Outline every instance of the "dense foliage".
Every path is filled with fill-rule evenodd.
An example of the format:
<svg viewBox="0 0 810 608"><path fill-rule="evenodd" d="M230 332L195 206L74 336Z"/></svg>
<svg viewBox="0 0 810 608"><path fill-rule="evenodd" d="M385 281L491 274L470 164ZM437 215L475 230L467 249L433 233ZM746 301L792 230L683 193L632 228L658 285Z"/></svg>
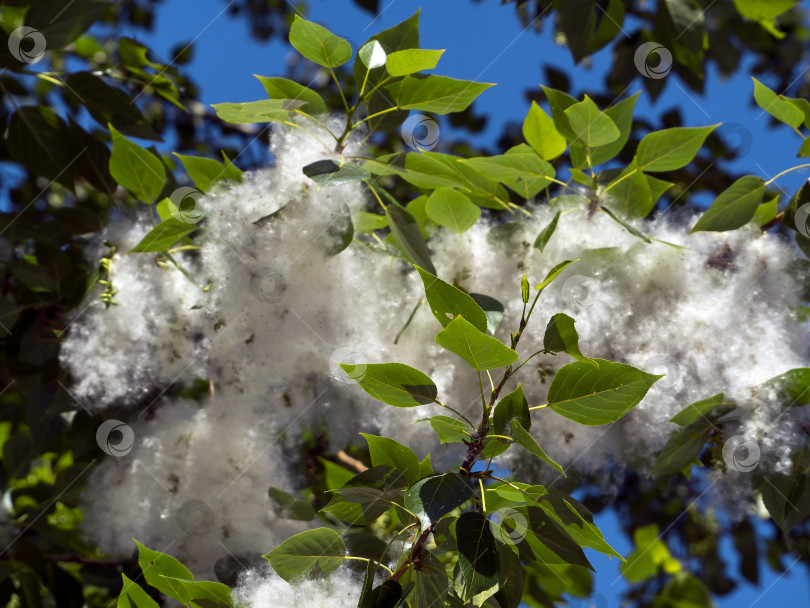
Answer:
<svg viewBox="0 0 810 608"><path fill-rule="evenodd" d="M186 605L261 605L292 592L328 606L550 605L592 592L586 548L622 559L628 598L638 606L706 606L736 584L717 550L721 536L733 537L744 578L756 583L761 553L773 568L807 558L808 483L806 397L810 377L805 339L805 328L810 185L787 197L774 186L791 167L771 179L727 174L715 161L741 152L721 125L682 125L678 116L665 116L660 129L633 120L637 95L626 96L627 84L642 74L647 95L655 96L670 68L692 89L701 90L707 61L733 72L750 44L757 59L751 97L771 117L797 131L797 156L810 156L810 108L798 70L808 32L792 2L661 0L654 6L624 1L516 2L521 20L535 28L551 19L577 61L613 44L615 65L605 85L615 93L571 95L565 75L549 69L547 85L536 91L521 128L506 131L494 151L463 144L437 152L437 123L480 129L470 105L492 85L432 74L443 51L419 48L419 13L357 47L279 4L233 6L263 15L253 28L262 37L288 29L290 43L304 58L288 77L258 77L267 94L260 100L201 106L182 68L192 49L184 44L162 64L141 43L115 33L121 23L149 26L150 4L51 1L4 3L1 86L7 127L0 155L9 210L0 221L5 278L0 317L3 345L2 424L5 531L0 589L9 605L154 606L170 597ZM266 417L290 408L296 419L269 429L285 437L284 466L306 480L252 489L298 532L266 548L264 568L243 553L208 564L197 552L214 542L174 549L157 522L135 533L162 543L131 544L129 555L110 556L116 511L143 497L128 486L124 471L157 466L143 454L165 454L181 496L183 455L197 449L191 423L218 412L249 433L256 410L247 378L268 374L232 354L255 341L260 356L295 350L266 329L216 343L243 311L299 292L334 289L326 272L315 285L275 267L305 254L316 265L366 277L352 287L390 292L397 307L408 307L394 339L408 342L407 363L359 358L354 349L330 355L338 413L299 429L295 378L283 395L267 394ZM770 270L772 284L739 305L739 324L767 321L759 347L771 361L763 366L732 351L711 380L699 374L700 353L678 353L680 368L651 360L647 343L614 343L597 351L583 320L596 324L580 285L601 273L605 290L634 284L646 260L655 260L679 278L675 293L753 290L750 277ZM598 442L586 427L643 424L646 415L661 429L649 445L619 461L586 467L550 440ZM598 478L612 470L618 509L636 550L622 557L606 542L590 514L611 502ZM191 542L212 530L215 514L205 502L187 500L165 515ZM217 513L223 538L239 539L262 522L235 500L232 514ZM722 517L697 502L714 484L747 488ZM480 281L453 264L483 255L502 278ZM689 208L690 197L708 190L714 203L697 217ZM261 145L271 130L274 169L262 174ZM393 422L368 414L374 399L395 408ZM250 305L227 294L243 271ZM331 78L318 92L299 83L319 71ZM163 447L158 432L176 426L180 440ZM336 299L321 313L353 318ZM353 437L341 437L338 420L349 413ZM654 306L636 304L639 319L655 318ZM148 142L171 142L172 155ZM459 448L435 455L438 442ZM419 442L402 421L418 424ZM486 295L464 287L483 283ZM620 24L639 28L629 37Z"/></svg>

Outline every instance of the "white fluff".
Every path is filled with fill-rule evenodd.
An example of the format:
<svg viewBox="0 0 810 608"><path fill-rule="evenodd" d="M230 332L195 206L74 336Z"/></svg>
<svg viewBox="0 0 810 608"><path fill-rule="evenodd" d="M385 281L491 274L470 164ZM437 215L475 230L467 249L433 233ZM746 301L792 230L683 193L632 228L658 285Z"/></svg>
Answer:
<svg viewBox="0 0 810 608"><path fill-rule="evenodd" d="M303 606L314 608L355 608L358 604L363 581L341 571L331 575L328 580L322 581L305 580L295 585L291 585L273 574L250 570L234 592L236 604L248 608L299 608Z"/></svg>
<svg viewBox="0 0 810 608"><path fill-rule="evenodd" d="M439 412L439 406L400 409L381 405L336 371L334 360L407 363L429 374L439 386L439 398L476 421L481 416L476 372L432 341L440 326L424 305L396 346L392 342L423 293L421 279L405 264L354 243L337 256L326 255L346 210L366 207L366 187L354 184L318 190L300 169L315 160L335 157L325 134L278 130L273 138L274 167L247 174L242 183L226 186L200 200L207 216L198 267L184 259L206 293L175 271L156 267L150 254L117 254L112 271L120 305L108 310L96 302L72 324L61 358L72 374L76 396L99 409L110 403L136 403L146 390L202 379L211 383L215 396L202 405L173 400L133 412L136 447L127 457L105 459L84 491L89 535L110 553L129 553L133 536L155 548L184 556L196 572L210 572L216 560L228 554L264 553L302 526L269 513L268 485L294 490L288 475L298 431L313 426L326 431L335 450L360 439L358 431L385 434L411 446L421 457L436 448L435 435L419 419ZM790 268L795 256L789 245L752 227L729 233L686 234L697 218L689 216L635 223L645 234L683 247L642 243L605 215L568 207L542 255L531 243L557 210L545 203L533 206L508 235L483 220L461 236L440 231L430 242L439 276L468 290L497 297L507 308L497 336L506 341L520 320L520 279L524 272L535 285L561 260L580 258L542 296L518 350L524 356L541 349L545 325L555 312L574 316L583 354L628 363L650 372L668 374L630 415L611 427L582 427L545 409L535 413L533 432L546 451L568 469L594 473L621 462L645 472L676 426L666 421L688 404L721 391L740 405L741 417L727 429L754 439L762 447L762 466L789 469L788 454L799 439L790 418L781 414L772 396L755 390L765 379L808 364L807 329L789 311L799 303L800 280ZM552 372L572 359L562 356L536 356L506 387L522 382L532 406L544 403ZM205 502L217 522L206 534L194 535L177 524L177 511L189 500ZM125 251L147 230L141 223L124 220L108 228L101 239L119 241ZM252 597L298 597L280 581L266 581L245 592ZM465 447L453 444L439 452L440 464L459 464ZM717 269L707 264L727 244L734 268ZM520 466L526 453L516 448L505 455L504 466ZM271 222L260 221L278 210Z"/></svg>

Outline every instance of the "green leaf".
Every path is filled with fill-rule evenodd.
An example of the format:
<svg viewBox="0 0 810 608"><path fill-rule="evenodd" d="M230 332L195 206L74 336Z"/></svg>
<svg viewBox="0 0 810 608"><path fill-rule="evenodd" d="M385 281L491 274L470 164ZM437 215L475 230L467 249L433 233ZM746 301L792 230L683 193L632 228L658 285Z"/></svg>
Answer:
<svg viewBox="0 0 810 608"><path fill-rule="evenodd" d="M385 66L386 65L387 57L386 53L382 45L376 40L371 40L359 48L358 55L364 66L370 70Z"/></svg>
<svg viewBox="0 0 810 608"><path fill-rule="evenodd" d="M753 222L760 226L764 226L774 220L778 214L778 207L779 195L777 194L771 199L759 205L756 210L752 219Z"/></svg>
<svg viewBox="0 0 810 608"><path fill-rule="evenodd" d="M681 570L680 562L671 555L667 546L660 538L658 525L653 523L636 529L633 533L636 549L628 557L626 562L620 565L621 572L630 583L637 583L657 575L660 569L669 574L675 574Z"/></svg>
<svg viewBox="0 0 810 608"><path fill-rule="evenodd" d="M763 384L764 387L775 389L778 399L783 406L788 407L802 407L810 402L810 368L796 368L770 379Z"/></svg>
<svg viewBox="0 0 810 608"><path fill-rule="evenodd" d="M797 156L801 158L805 158L810 157L810 137L806 137L803 141L797 154Z"/></svg>
<svg viewBox="0 0 810 608"><path fill-rule="evenodd" d="M232 124L247 124L273 122L284 122L289 120L291 112L306 104L304 100L283 99L269 99L250 102L236 103L221 103L212 105L220 119Z"/></svg>
<svg viewBox="0 0 810 608"><path fill-rule="evenodd" d="M263 85L270 99L279 100L296 100L306 102L300 108L301 110L311 114L325 114L328 110L325 103L320 95L314 91L292 80L279 77L267 77L254 75Z"/></svg>
<svg viewBox="0 0 810 608"><path fill-rule="evenodd" d="M782 98L769 88L761 83L757 79L752 77L754 84L754 96L756 101L760 108L778 120L794 128L798 128L804 121L804 113L800 109L790 102Z"/></svg>
<svg viewBox="0 0 810 608"><path fill-rule="evenodd" d="M404 76L425 70L434 69L445 50L405 49L407 50L396 51L392 53L387 57L385 65L390 75L395 77L400 76Z"/></svg>
<svg viewBox="0 0 810 608"><path fill-rule="evenodd" d="M405 474L387 465L380 465L362 472L352 477L336 490L333 497L323 510L351 525L366 525L372 523L401 500L404 489L407 485Z"/></svg>
<svg viewBox="0 0 810 608"><path fill-rule="evenodd" d="M433 402L437 395L437 388L433 381L425 374L409 366L399 363L367 364L363 363L358 365L340 363L340 367L366 391L371 396L387 404L397 407L413 407Z"/></svg>
<svg viewBox="0 0 810 608"><path fill-rule="evenodd" d="M137 584L132 581L124 574L122 574L123 582L122 589L117 602L117 608L159 608L159 605Z"/></svg>
<svg viewBox="0 0 810 608"><path fill-rule="evenodd" d="M628 141L632 128L632 121L635 104L640 93L636 94L620 102L605 109L604 113L611 119L619 130L621 136L612 142L590 149L590 160L592 166L597 166L610 160L620 153ZM575 167L582 167L588 162L585 155L586 149L580 144L574 144L571 149L571 160Z"/></svg>
<svg viewBox="0 0 810 608"><path fill-rule="evenodd" d="M519 608L523 594L524 583L523 582L523 566L515 552L505 545L502 544L498 546L498 551L500 560L499 585L499 589L494 598L499 608Z"/></svg>
<svg viewBox="0 0 810 608"><path fill-rule="evenodd" d="M651 475L668 475L677 473L689 466L697 459L705 444L710 438L713 426L709 420L701 417L690 424L677 429L670 436L661 452L657 456L655 465L651 471Z"/></svg>
<svg viewBox="0 0 810 608"><path fill-rule="evenodd" d="M419 153L408 153L405 157L405 167L406 171L402 176L405 180L419 188L436 188L445 186L456 187L461 190L474 202L480 206L497 209L503 209L507 207L509 198L504 188L498 183L483 176L457 156L427 151Z"/></svg>
<svg viewBox="0 0 810 608"><path fill-rule="evenodd" d="M579 260L566 260L557 265L550 270L546 277L542 282L535 286L535 290L540 290L541 292L552 282L570 265Z"/></svg>
<svg viewBox="0 0 810 608"><path fill-rule="evenodd" d="M296 15L291 27L289 38L291 45L305 57L317 64L329 68L334 68L344 64L350 60L353 54L351 45L344 39L334 35L325 28L312 22L306 20Z"/></svg>
<svg viewBox="0 0 810 608"><path fill-rule="evenodd" d="M386 216L375 213L371 213L363 211L356 211L352 216L352 221L356 233L370 233L376 230L382 229L388 226Z"/></svg>
<svg viewBox="0 0 810 608"><path fill-rule="evenodd" d="M324 466L324 476L327 490L331 490L338 489L356 476L353 473L344 467L318 456L318 461Z"/></svg>
<svg viewBox="0 0 810 608"><path fill-rule="evenodd" d="M496 593L499 588L500 559L489 521L483 513L473 511L464 513L456 521L456 534L458 545L458 562L462 580L461 585L456 584L456 590L462 600L478 605Z"/></svg>
<svg viewBox="0 0 810 608"><path fill-rule="evenodd" d="M430 75L423 78L419 78L412 76L405 76L401 83L397 83L395 91L395 98L398 108L406 110L418 110L432 112L438 114L444 114L463 111L484 91L494 85L490 83L481 83L463 80L459 80L442 76Z"/></svg>
<svg viewBox="0 0 810 608"><path fill-rule="evenodd" d="M239 181L243 173L232 164L225 165L213 159L188 156L175 153L175 155L182 163L185 169L197 188L204 192L209 192L214 184L223 180L228 180Z"/></svg>
<svg viewBox="0 0 810 608"><path fill-rule="evenodd" d="M357 164L350 162L343 162L342 164L330 159L326 159L311 163L303 168L304 174L315 182L319 188L329 187L364 181L370 178L371 174L363 167Z"/></svg>
<svg viewBox="0 0 810 608"><path fill-rule="evenodd" d="M73 189L76 165L86 153L74 147L70 129L63 119L52 109L44 106L23 106L12 114L8 126L7 144L10 156L33 173L59 182L68 188Z"/></svg>
<svg viewBox="0 0 810 608"><path fill-rule="evenodd" d="M417 456L411 449L392 439L368 434L360 433L366 440L368 444L372 466L388 465L403 473L408 483L412 484L420 480L420 464Z"/></svg>
<svg viewBox="0 0 810 608"><path fill-rule="evenodd" d="M41 32L47 42L48 50L61 49L78 38L97 21L111 10L112 5L107 2L98 2L94 0L80 0L67 4L61 0L48 0L31 4L25 18L25 24Z"/></svg>
<svg viewBox="0 0 810 608"><path fill-rule="evenodd" d="M166 183L165 167L159 158L150 152L121 135L113 126L109 125L112 138L112 149L109 170L115 180L134 195L140 202L151 203L155 202Z"/></svg>
<svg viewBox="0 0 810 608"><path fill-rule="evenodd" d="M579 102L575 98L562 91L541 85L542 88L548 100L552 118L558 132L562 135L570 142L576 140L576 135L571 126L568 117L565 113L565 109Z"/></svg>
<svg viewBox="0 0 810 608"><path fill-rule="evenodd" d="M399 582L394 580L388 579L377 587L372 589L368 596L366 603L360 605L360 608L396 608L403 597L403 589Z"/></svg>
<svg viewBox="0 0 810 608"><path fill-rule="evenodd" d="M379 42L387 54L400 50L419 47L419 26L420 8L416 13L407 19L390 28L373 35L364 46L375 40ZM355 62L354 69L356 79L359 85L363 82L364 73L362 66Z"/></svg>
<svg viewBox="0 0 810 608"><path fill-rule="evenodd" d="M130 253L139 252L160 252L168 250L176 243L184 237L197 229L197 224L192 223L188 223L174 217L169 217L157 225L148 233L143 238L135 247L130 250Z"/></svg>
<svg viewBox="0 0 810 608"><path fill-rule="evenodd" d="M130 95L122 89L108 85L101 77L91 72L74 72L65 79L65 89L71 93L88 111L99 124L106 127L109 122L123 133L132 137L159 140L161 139L150 126Z"/></svg>
<svg viewBox="0 0 810 608"><path fill-rule="evenodd" d="M565 477L564 469L546 454L532 436L524 429L519 420L511 419L512 435L518 443L528 451L553 468Z"/></svg>
<svg viewBox="0 0 810 608"><path fill-rule="evenodd" d="M567 45L577 63L592 54L613 40L621 30L625 12L624 3L620 0L612 0L597 4L591 0L568 0L558 4L559 20L559 29L564 33Z"/></svg>
<svg viewBox="0 0 810 608"><path fill-rule="evenodd" d="M441 443L460 443L469 438L474 430L465 422L449 416L441 415L437 415L430 418L430 425L437 434Z"/></svg>
<svg viewBox="0 0 810 608"><path fill-rule="evenodd" d="M558 211L549 223L540 233L536 239L533 246L541 252L542 252L545 247L556 230L561 213L561 211Z"/></svg>
<svg viewBox="0 0 810 608"><path fill-rule="evenodd" d="M536 102L532 102L522 127L522 132L526 141L540 157L546 160L552 160L564 152L567 146L566 139L558 132L554 122Z"/></svg>
<svg viewBox="0 0 810 608"><path fill-rule="evenodd" d="M597 363L594 360L584 356L580 351L578 344L578 335L574 326L575 322L573 318L563 313L557 313L552 317L547 325L544 337L544 349L553 352L565 352L576 359L584 363L598 367Z"/></svg>
<svg viewBox="0 0 810 608"><path fill-rule="evenodd" d="M724 393L721 392L706 399L690 404L669 420L671 422L683 426L687 426L700 419L709 417L711 413L712 420L717 416L717 407L724 411L726 409L720 407L730 405L730 402L725 401Z"/></svg>
<svg viewBox="0 0 810 608"><path fill-rule="evenodd" d="M713 600L712 594L706 584L695 576L686 572L679 572L670 578L653 600L652 608L668 608L672 607L685 608L714 608L715 604Z"/></svg>
<svg viewBox="0 0 810 608"><path fill-rule="evenodd" d="M599 208L602 211L628 231L631 234L647 243L651 243L652 242L650 238L612 212L608 207L603 205Z"/></svg>
<svg viewBox="0 0 810 608"><path fill-rule="evenodd" d="M419 477L422 478L430 476L434 474L433 465L432 467L430 453L427 453L424 459L419 463L420 469Z"/></svg>
<svg viewBox="0 0 810 608"><path fill-rule="evenodd" d="M458 316L436 335L435 340L437 344L463 358L470 366L479 371L493 369L508 366L518 360L518 354L498 340L482 332L461 316Z"/></svg>
<svg viewBox="0 0 810 608"><path fill-rule="evenodd" d="M443 563L431 553L423 549L420 555L420 567L415 571L416 581L416 608L437 608L444 605L445 599L449 590L450 582Z"/></svg>
<svg viewBox="0 0 810 608"><path fill-rule="evenodd" d="M772 473L765 474L759 488L763 503L773 519L786 535L796 526L805 521L810 514L810 477L807 473L810 468L808 460L807 443L801 449L792 456L793 466L791 475Z"/></svg>
<svg viewBox="0 0 810 608"><path fill-rule="evenodd" d="M766 189L765 181L757 176L745 176L738 179L715 199L709 208L700 218L690 232L705 231L723 231L736 229L746 224L751 220L764 196Z"/></svg>
<svg viewBox="0 0 810 608"><path fill-rule="evenodd" d="M792 98L782 95L782 98L788 101L801 110L804 116L804 126L810 128L810 103L807 99L801 98Z"/></svg>
<svg viewBox="0 0 810 608"><path fill-rule="evenodd" d="M474 225L481 215L481 210L478 206L471 202L469 198L452 188L441 187L435 189L428 199L425 208L427 215L435 222L454 232L459 234L464 232Z"/></svg>
<svg viewBox="0 0 810 608"><path fill-rule="evenodd" d="M576 136L576 139L588 148L592 148L610 143L619 139L621 134L617 126L607 114L599 110L596 104L586 95L582 101L568 107L564 111L569 120L571 128Z"/></svg>
<svg viewBox="0 0 810 608"><path fill-rule="evenodd" d="M270 564L277 574L286 581L290 582L307 576L314 572L327 574L339 568L343 561L346 551L345 545L339 533L332 529L322 527L296 534L283 542L270 552L263 556Z"/></svg>
<svg viewBox="0 0 810 608"><path fill-rule="evenodd" d="M397 205L389 204L384 211L395 242L404 255L411 263L420 266L435 275L436 271L430 257L426 243L418 224L411 214Z"/></svg>
<svg viewBox="0 0 810 608"><path fill-rule="evenodd" d="M516 389L502 398L497 404L494 409L493 418L493 430L496 435L512 436L513 431L511 423L514 419L521 424L522 428L527 430L531 428L531 418L528 404L521 384L519 383Z"/></svg>
<svg viewBox="0 0 810 608"><path fill-rule="evenodd" d="M608 424L621 418L640 402L654 382L664 375L652 375L625 364L594 358L599 368L580 362L576 362L563 366L553 378L548 394L549 407L558 414L582 424L592 426Z"/></svg>
<svg viewBox="0 0 810 608"><path fill-rule="evenodd" d="M210 581L197 581L165 576L162 576L177 586L182 587L195 604L207 608L222 607L226 608L232 606L231 589L226 585L218 582Z"/></svg>
<svg viewBox="0 0 810 608"><path fill-rule="evenodd" d="M581 546L590 548L609 556L613 556L623 560L622 556L606 542L600 530L593 522L593 517L589 510L573 498L553 488L547 488L546 493L538 497L538 503L541 509L563 528L574 541Z"/></svg>
<svg viewBox="0 0 810 608"><path fill-rule="evenodd" d="M537 195L540 191L551 183L550 179L554 177L555 173L554 169L549 163L542 159L528 146L522 144L512 148L502 155L465 159L460 161L470 166L486 177L503 183L524 198L530 199Z"/></svg>
<svg viewBox="0 0 810 608"><path fill-rule="evenodd" d="M170 577L188 580L193 580L193 575L186 567L173 557L150 549L136 541L138 548L138 562L146 582L168 596L184 604L189 604L192 599L184 586L166 577Z"/></svg>
<svg viewBox="0 0 810 608"><path fill-rule="evenodd" d="M516 515L512 521L504 520L506 531L510 538L523 537L517 547L522 561L536 561L547 564L574 564L594 570L581 548L572 538L563 527L538 506L529 505L515 508L515 512L523 516L523 522ZM522 524L523 532L517 526Z"/></svg>
<svg viewBox="0 0 810 608"><path fill-rule="evenodd" d="M573 167L572 166L569 170L571 174L572 180L586 187L592 187L593 183L593 180L588 174L581 170Z"/></svg>
<svg viewBox="0 0 810 608"><path fill-rule="evenodd" d="M453 510L473 498L474 495L470 484L467 479L454 472L450 472L425 478L412 485L405 493L404 500L405 508L416 515L422 524L423 529L426 529Z"/></svg>
<svg viewBox="0 0 810 608"><path fill-rule="evenodd" d="M504 308L503 304L494 298L484 294L474 293L469 293L470 297L481 307L485 314L487 321L487 326L486 330L493 335L503 319L504 313Z"/></svg>
<svg viewBox="0 0 810 608"><path fill-rule="evenodd" d="M278 488L271 486L268 492L270 500L274 503L276 514L280 517L292 520L303 521L312 521L315 517L315 512L314 508L310 502L306 500L296 499L288 493Z"/></svg>
<svg viewBox="0 0 810 608"><path fill-rule="evenodd" d="M636 159L641 170L654 172L677 170L687 165L695 156L708 135L717 125L703 127L677 127L666 129L648 134L640 141L636 154Z"/></svg>
<svg viewBox="0 0 810 608"><path fill-rule="evenodd" d="M455 318L460 315L466 319L477 329L482 332L487 332L487 318L484 312L472 297L454 286L447 283L428 271L416 266L424 285L426 298L433 314L444 328Z"/></svg>
<svg viewBox="0 0 810 608"><path fill-rule="evenodd" d="M635 159L610 182L609 200L610 204L621 216L629 219L644 218L652 211L655 203L651 189L650 178L640 170L636 159Z"/></svg>
<svg viewBox="0 0 810 608"><path fill-rule="evenodd" d="M768 20L773 20L798 4L795 0L734 0L734 4L740 14L747 18L755 21Z"/></svg>

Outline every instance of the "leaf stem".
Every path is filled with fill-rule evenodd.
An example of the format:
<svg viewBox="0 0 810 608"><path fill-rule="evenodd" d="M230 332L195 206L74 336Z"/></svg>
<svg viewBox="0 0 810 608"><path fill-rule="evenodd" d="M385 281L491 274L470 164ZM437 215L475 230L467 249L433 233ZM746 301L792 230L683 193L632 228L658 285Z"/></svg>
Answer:
<svg viewBox="0 0 810 608"><path fill-rule="evenodd" d="M606 187L602 193L604 195L612 188L621 182L625 179L631 176L641 169L637 167L631 171L610 184Z"/></svg>
<svg viewBox="0 0 810 608"><path fill-rule="evenodd" d="M367 563L373 563L387 570L391 574L395 573L391 569L384 564L376 560L371 560L373 559L363 557L346 555L343 559L363 561Z"/></svg>
<svg viewBox="0 0 810 608"><path fill-rule="evenodd" d="M517 372L524 365L530 360L534 357L539 354L549 352L544 349L542 349L534 353L527 358L516 368L515 368L514 372Z"/></svg>
<svg viewBox="0 0 810 608"><path fill-rule="evenodd" d="M428 537L433 531L434 525L431 525L422 532L413 546L409 558L402 564L398 570L391 575L390 580L397 581L418 558L425 543Z"/></svg>
<svg viewBox="0 0 810 608"><path fill-rule="evenodd" d="M529 409L530 411L534 410L541 409L549 407L549 404L548 403L542 405L530 407Z"/></svg>
<svg viewBox="0 0 810 608"><path fill-rule="evenodd" d="M338 137L327 127L327 125L318 119L311 115L298 109L297 108L294 112L311 120L320 126L328 132L335 140L337 142L339 141Z"/></svg>
<svg viewBox="0 0 810 608"><path fill-rule="evenodd" d="M804 168L810 167L810 164L802 164L783 171L777 174L777 175L765 182L764 186L768 186L780 177L793 171Z"/></svg>
<svg viewBox="0 0 810 608"><path fill-rule="evenodd" d="M378 116L394 111L398 110L398 107L392 107L375 113L367 116L361 120L356 124L360 124Z"/></svg>
<svg viewBox="0 0 810 608"><path fill-rule="evenodd" d="M418 310L425 302L425 298L421 298L412 311L401 330L397 334L394 341L395 346L398 342L398 341L401 336L406 330L412 321L415 315ZM374 235L378 240L380 239Z"/></svg>
<svg viewBox="0 0 810 608"><path fill-rule="evenodd" d="M332 78L336 84L341 98L345 109L350 120L352 112L351 112L345 96L339 81L333 69L330 66L329 70Z"/></svg>
<svg viewBox="0 0 810 608"><path fill-rule="evenodd" d="M368 181L364 180L364 182L369 188L372 192L384 211L386 211L386 207L378 193L377 194L376 189L369 184Z"/></svg>
<svg viewBox="0 0 810 608"><path fill-rule="evenodd" d="M460 412L454 408L445 404L438 400L434 400L434 404L435 403L451 411L460 417L472 428L476 427L469 419Z"/></svg>
<svg viewBox="0 0 810 608"><path fill-rule="evenodd" d="M485 397L482 380L481 371L477 369L477 374L479 383L479 387L482 403L484 414L486 417L487 411L486 399Z"/></svg>

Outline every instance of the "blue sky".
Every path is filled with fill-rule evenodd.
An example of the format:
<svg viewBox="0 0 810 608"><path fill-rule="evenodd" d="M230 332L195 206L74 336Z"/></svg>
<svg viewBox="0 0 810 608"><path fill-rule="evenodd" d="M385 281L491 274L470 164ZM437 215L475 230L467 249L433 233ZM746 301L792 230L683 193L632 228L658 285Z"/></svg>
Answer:
<svg viewBox="0 0 810 608"><path fill-rule="evenodd" d="M590 67L576 66L566 48L554 44L548 24L542 34L522 30L512 7L492 0L479 3L457 0L432 0L422 5L421 40L422 48L446 49L437 72L452 77L498 83L476 100L475 111L489 115L488 128L479 136L479 143L491 144L507 122L521 122L529 107L523 91L543 83L543 65L551 65L569 74L575 91L600 90L610 58L609 49L596 54ZM186 68L201 87L203 103L252 101L264 97L262 85L251 75L284 75L286 59L293 50L281 40L261 44L248 37L246 22L225 16L223 0L168 1L158 6L155 33L146 37L137 35L164 59L179 42L195 40L194 59ZM674 108L680 108L685 124L692 126L736 122L750 132L752 144L747 154L735 161L734 170L768 178L801 162L795 155L801 140L786 126L775 126L753 103L753 84L743 72L723 82L710 70L706 94L701 97L691 92L672 74L666 77L666 89L654 104L643 92L636 108L636 116L658 116ZM410 16L421 3L405 0L383 0L383 13L375 19L347 0L309 0L309 17L351 41L355 49L373 33L391 26ZM757 588L743 582L735 592L717 601L719 607L749 608L755 606L795 605L810 596L810 587L805 573L798 565L782 576L766 567L761 572L761 586ZM618 607L623 584L617 581L618 563L592 551L588 553L596 570L595 591L603 595L591 604L596 608ZM608 511L596 518L608 541L625 556L633 550L631 545L618 528L615 516ZM795 172L778 181L789 196L810 176L809 170ZM735 570L739 559L731 546L723 546L723 556ZM630 95L642 89L641 76L628 91Z"/></svg>

